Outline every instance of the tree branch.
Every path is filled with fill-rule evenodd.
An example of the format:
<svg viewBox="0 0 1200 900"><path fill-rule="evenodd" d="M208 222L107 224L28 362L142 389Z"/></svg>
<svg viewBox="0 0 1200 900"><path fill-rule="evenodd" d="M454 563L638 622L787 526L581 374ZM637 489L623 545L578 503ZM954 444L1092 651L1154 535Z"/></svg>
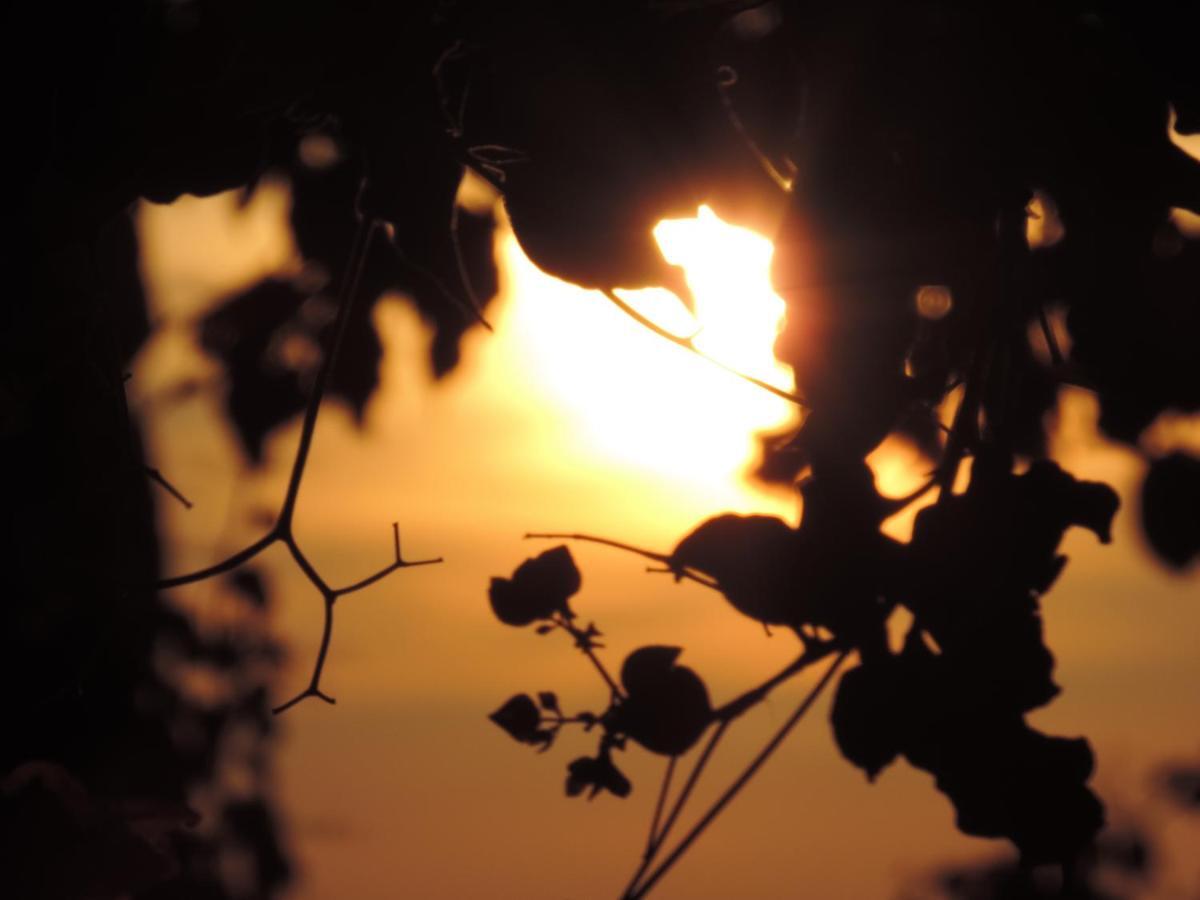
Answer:
<svg viewBox="0 0 1200 900"><path fill-rule="evenodd" d="M336 700L320 690L320 681L327 659L332 637L334 604L339 597L362 590L376 583L397 569L440 562L441 558L407 562L401 558L398 523L393 522L395 561L382 569L343 588L334 589L323 578L301 549L293 530L294 514L315 432L319 411L343 345L354 301L378 223L373 219L360 215L340 289L332 342L322 361L305 410L300 435L285 494L276 523L266 535L222 561L200 570L158 581L155 587L163 589L194 583L234 570L277 542L284 544L301 572L321 595L324 609L322 637L308 685L303 691L272 710L276 714L284 712L310 696L332 704Z"/></svg>

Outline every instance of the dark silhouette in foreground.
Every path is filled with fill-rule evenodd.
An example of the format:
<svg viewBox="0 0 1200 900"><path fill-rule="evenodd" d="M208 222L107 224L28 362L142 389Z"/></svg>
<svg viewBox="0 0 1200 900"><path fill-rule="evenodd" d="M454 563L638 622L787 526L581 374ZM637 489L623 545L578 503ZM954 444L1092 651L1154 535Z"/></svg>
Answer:
<svg viewBox="0 0 1200 900"><path fill-rule="evenodd" d="M1145 454L1149 466L1139 506L1146 538L1164 564L1193 571L1200 548L1200 462L1181 450L1155 456L1139 441L1161 414L1199 410L1200 243L1181 232L1176 209L1200 213L1200 168L1170 138L1200 130L1194 26L1185 7L1157 3L686 1L585 5L544 2L117 2L88 5L14 4L2 19L28 52L5 56L4 92L14 133L0 254L9 284L0 333L0 438L5 484L0 564L7 578L0 655L10 696L0 770L4 890L22 897L220 897L277 895L290 874L266 791L272 733L268 680L278 653L264 630L268 589L243 566L269 544L283 543L323 604L323 638L309 684L293 700L320 698L337 597L407 565L394 534L392 562L352 584L334 588L307 559L289 527L318 410L330 398L360 415L377 384L380 347L369 313L387 292L403 293L435 328L429 364L438 376L454 368L462 333L483 321L496 286L490 219L455 203L467 167L501 194L520 245L542 270L599 290L660 285L689 298L679 271L661 259L650 231L660 218L692 214L699 203L776 237L774 281L789 307L777 354L795 370L799 426L764 443L761 476L802 486L800 527L760 517L711 518L668 552L642 551L674 573L715 587L739 613L793 630L803 645L795 663L769 681L717 707L678 647L651 646L631 654L615 678L567 603L581 582L566 550L552 550L491 588L500 619L569 635L606 681L608 708L566 716L555 694L513 698L492 717L518 740L544 747L569 723L597 733L598 752L568 765L567 793L630 792L613 757L629 740L669 760L648 844L625 895L645 896L740 790L829 685L835 685L833 733L845 757L872 778L898 756L934 774L965 832L1008 838L1028 860L1074 869L1102 823L1086 741L1037 734L1023 719L1057 692L1038 607L1065 563L1057 544L1072 524L1106 538L1116 499L1106 487L1078 481L1046 459L1045 419L1064 384L1095 392L1104 434ZM129 214L134 203L255 188L267 176L288 180L293 231L308 268L293 282L268 281L226 301L199 326L199 343L223 369L222 400L251 466L271 429L302 413L305 424L277 521L257 542L195 573L160 572L153 500L200 499L146 460L123 391L128 365L149 332ZM777 684L829 658L813 690L735 782L668 852L667 841L722 734ZM863 461L890 433L910 437L929 455L931 498L907 544L883 537L879 525L915 498L881 498ZM227 575L222 591L247 610L245 632L208 634L157 589ZM226 766L243 766L253 791L192 808ZM188 691L186 672L198 666L219 670L224 699L207 705ZM902 605L915 619L902 650L889 650L882 625ZM672 804L668 792L679 755L701 743L698 759ZM250 860L238 885L221 875L222 854ZM227 734L251 733L249 759L230 759ZM686 350L694 345L621 308Z"/></svg>

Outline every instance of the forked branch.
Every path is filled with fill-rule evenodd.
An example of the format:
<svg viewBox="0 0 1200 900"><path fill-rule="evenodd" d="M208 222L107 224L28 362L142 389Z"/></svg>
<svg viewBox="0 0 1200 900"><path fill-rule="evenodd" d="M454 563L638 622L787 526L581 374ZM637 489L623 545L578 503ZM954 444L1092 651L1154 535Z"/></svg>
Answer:
<svg viewBox="0 0 1200 900"><path fill-rule="evenodd" d="M336 700L321 690L320 684L332 637L334 605L340 597L365 589L398 569L442 562L441 558L407 561L401 555L398 523L393 522L394 560L372 574L341 588L332 588L307 558L298 544L293 527L296 504L312 444L320 408L344 341L357 289L378 223L361 214L340 289L332 343L319 368L312 393L305 409L299 441L292 465L287 488L276 523L265 535L216 564L188 573L160 580L155 587L165 589L198 582L236 569L276 543L286 546L296 565L322 597L324 614L321 642L306 689L272 710L277 715L310 696L332 704Z"/></svg>

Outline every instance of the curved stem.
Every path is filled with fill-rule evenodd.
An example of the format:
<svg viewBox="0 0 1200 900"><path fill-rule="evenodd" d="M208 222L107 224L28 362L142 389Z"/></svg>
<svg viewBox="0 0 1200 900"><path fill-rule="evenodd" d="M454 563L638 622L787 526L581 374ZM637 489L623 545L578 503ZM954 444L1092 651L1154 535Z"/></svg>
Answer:
<svg viewBox="0 0 1200 900"><path fill-rule="evenodd" d="M236 569L282 538L278 530L273 530L257 541L238 551L220 562L206 568L181 575L160 580L154 585L158 589L165 589L197 582Z"/></svg>
<svg viewBox="0 0 1200 900"><path fill-rule="evenodd" d="M624 313L646 328L668 341L693 353L745 381L803 408L807 408L807 402L800 396L743 372L707 354L696 346L692 337L687 337L675 334L664 328L643 315L609 289L602 289L602 293Z"/></svg>
<svg viewBox="0 0 1200 900"><path fill-rule="evenodd" d="M667 569L647 571L667 571L679 578L686 578L715 590L720 590L718 583L686 567L674 564L672 556L640 548L611 539L578 533L525 533L524 539L542 539L571 540L594 543L630 552L663 564Z"/></svg>

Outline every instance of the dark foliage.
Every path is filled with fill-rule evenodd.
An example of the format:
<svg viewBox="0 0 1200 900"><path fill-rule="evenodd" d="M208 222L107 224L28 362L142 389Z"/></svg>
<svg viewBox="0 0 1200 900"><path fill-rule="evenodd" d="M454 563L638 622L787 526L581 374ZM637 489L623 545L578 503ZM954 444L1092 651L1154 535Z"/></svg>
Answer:
<svg viewBox="0 0 1200 900"><path fill-rule="evenodd" d="M1156 854L1150 838L1138 828L1127 826L1107 829L1098 838L1093 848L1078 860L1074 868L1068 872L1032 868L1007 862L997 862L947 868L936 875L926 890L914 889L903 894L905 900L924 898L931 900L1036 900L1040 898L1070 898L1074 900L1127 900L1138 895L1141 889L1151 882L1156 864Z"/></svg>
<svg viewBox="0 0 1200 900"><path fill-rule="evenodd" d="M746 103L722 110L763 171L791 189L758 207L782 213L772 277L789 308L776 353L792 366L806 412L797 430L766 444L762 475L799 484L804 503L799 528L764 516L721 515L703 522L668 554L637 550L675 574L714 587L736 610L765 624L790 626L808 649L790 674L830 651L857 650L860 662L840 681L831 716L843 754L872 778L899 756L934 775L966 833L1011 839L1026 862L1071 864L1089 848L1104 819L1100 803L1087 787L1094 761L1086 740L1040 735L1023 719L1058 693L1038 606L1068 561L1057 550L1067 527L1080 525L1108 543L1118 498L1107 485L1080 481L1046 459L1045 419L1062 384L1085 385L1099 396L1102 431L1133 448L1160 413L1200 411L1200 369L1195 362L1199 244L1180 235L1171 209L1200 210L1200 167L1173 144L1168 127L1197 130L1197 80L1178 63L1190 15L1162 5L886 3L812 4L798 1L758 4L714 26L698 4L678 4L671 28L718 59L740 40L760 54L749 73L773 72L780 94L748 101L723 89L737 84L737 71L722 69L714 93ZM638 112L664 96L699 123L701 106L676 99L686 75L664 78L655 100L622 102L610 134L565 141L561 157L543 167L537 155L499 163L518 236L540 266L586 285L649 283L645 247L619 243L611 234L647 234L643 203L670 210L674 180L657 176L648 190L621 167L654 173L653 163L625 145ZM1143 490L1142 519L1151 545L1171 565L1185 567L1197 553L1195 460L1178 453L1153 461ZM937 492L906 544L881 535L880 524L919 495L893 500L878 494L864 459L891 433L913 438L936 465L926 491ZM649 84L635 65L606 80L589 71L587 97L601 124L629 77ZM585 226L569 241L549 227L557 196L569 197ZM608 195L580 198L600 184L639 188L620 231ZM900 652L888 650L883 623L898 606L911 613L914 623ZM678 172L720 203L720 188L705 182L703 148ZM1035 198L1056 227L1052 239L1031 240L1026 230ZM650 145L670 153L687 131L670 112L648 117L674 130ZM640 868L626 896L647 892L678 854L650 875ZM560 161L596 176L565 191ZM592 62L585 51L563 78L570 88ZM1050 306L1065 313L1068 347L1050 322ZM738 701L713 716L718 741ZM955 494L956 475L970 462L970 484ZM936 410L949 408L953 421L941 429ZM642 47L650 28L621 44ZM777 681L741 699L753 704Z"/></svg>
<svg viewBox="0 0 1200 900"><path fill-rule="evenodd" d="M516 626L527 625L538 619L550 619L558 614L568 620L575 617L568 605L569 598L579 591L581 584L581 577L566 546L559 546L521 564L511 579L493 578L488 592L493 611L502 622Z"/></svg>
<svg viewBox="0 0 1200 900"><path fill-rule="evenodd" d="M1181 453L1174 453L1153 462L1143 484L1141 499L1142 524L1147 538L1160 558L1175 568L1183 568L1193 561L1200 552L1200 459Z"/></svg>
<svg viewBox="0 0 1200 900"><path fill-rule="evenodd" d="M79 881L45 889L68 895L223 896L214 865L221 840L250 847L259 866L250 893L267 896L288 877L266 805L228 805L213 839L179 832L169 874L123 812L132 804L174 810L221 765L219 736L234 722L251 724L266 771L268 642L204 635L155 595L157 547L141 449L122 396L123 369L148 332L127 211L132 202L255 187L268 172L288 180L305 279L256 285L206 318L200 341L226 367L228 413L252 462L270 430L332 392L361 416L377 383L380 348L370 310L387 291L408 295L435 329L430 362L438 376L454 368L460 340L496 289L490 221L454 205L468 166L501 193L521 247L545 271L590 287L687 286L652 244L651 225L708 201L723 217L776 231L775 282L789 309L777 347L808 410L796 431L765 447L763 475L803 484L800 527L761 517L722 516L703 523L668 554L648 554L677 575L715 586L740 613L793 629L807 648L793 668L734 702L713 710L703 683L667 646L634 651L617 683L601 664L596 626L580 627L567 603L581 584L566 549L556 549L492 584L491 603L503 622L567 633L610 688L608 708L566 717L545 694L512 701L494 715L510 735L546 747L565 723L599 731L598 754L571 763L567 793L630 793L611 756L630 739L673 760L713 727L709 751L731 722L783 678L836 653L818 693L850 651L860 658L839 684L833 727L846 756L873 776L898 755L933 774L969 833L1008 837L1033 861L1077 858L1101 823L1086 742L1037 734L1023 718L1057 693L1038 606L1066 562L1057 546L1070 524L1107 538L1116 497L1045 462L1045 418L1062 383L1094 389L1105 434L1132 447L1161 413L1200 411L1200 369L1195 365L1200 248L1168 219L1173 207L1200 212L1200 168L1171 142L1168 130L1200 131L1194 12L1186 4L1039 2L622 2L594 7L535 0L407 3L119 2L103 4L14 4L1 20L28 52L6 56L3 82L15 156L0 248L9 288L0 326L4 500L4 683L31 686L17 697L2 754L4 822L35 819L44 834L96 837L74 868L49 835L27 857ZM1197 555L1196 460L1175 453L1152 462L1142 495L1144 531L1163 560L1182 568ZM890 433L912 436L936 464L929 489L938 493L906 544L882 536L879 525L908 501L880 497L863 460ZM234 682L230 702L204 710L152 665L165 641L183 664L214 664ZM341 364L329 370L330 286L353 285L337 309L349 316ZM1060 225L1060 240L1030 246L1027 207L1036 194ZM898 605L915 616L903 650L889 651L882 625ZM277 540L302 557L289 530L294 484L278 525L240 561ZM382 224L386 247L351 252L364 225ZM1063 310L1071 347L1060 349L1046 314ZM678 854L630 886L630 897L647 892ZM260 609L268 594L243 576L243 602ZM313 576L326 603L326 639L338 591ZM675 821L670 814L647 847L648 865ZM955 475L972 459L970 487L955 495ZM1050 359L1032 351L1029 331L1042 330ZM954 421L943 431L935 415L950 397ZM324 648L306 696L318 696Z"/></svg>

